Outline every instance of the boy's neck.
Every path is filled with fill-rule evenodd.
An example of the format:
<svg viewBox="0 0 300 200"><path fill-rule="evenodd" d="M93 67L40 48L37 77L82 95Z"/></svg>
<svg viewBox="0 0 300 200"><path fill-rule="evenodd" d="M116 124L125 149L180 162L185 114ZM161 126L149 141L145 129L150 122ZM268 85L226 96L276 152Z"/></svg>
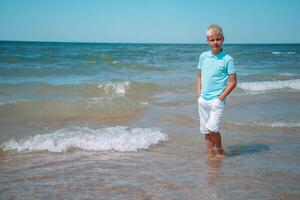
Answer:
<svg viewBox="0 0 300 200"><path fill-rule="evenodd" d="M222 48L220 49L213 51L215 50L211 50L212 54L215 55L219 54L223 49Z"/></svg>

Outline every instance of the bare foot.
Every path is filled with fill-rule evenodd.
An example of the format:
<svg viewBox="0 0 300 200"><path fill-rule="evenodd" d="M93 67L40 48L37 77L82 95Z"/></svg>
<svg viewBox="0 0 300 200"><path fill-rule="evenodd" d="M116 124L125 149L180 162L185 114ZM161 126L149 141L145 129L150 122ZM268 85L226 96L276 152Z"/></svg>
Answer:
<svg viewBox="0 0 300 200"><path fill-rule="evenodd" d="M214 157L214 155L213 150L208 150L207 153L207 157L210 158Z"/></svg>
<svg viewBox="0 0 300 200"><path fill-rule="evenodd" d="M218 158L224 158L225 157L224 150L221 148L217 148L216 151L215 157Z"/></svg>

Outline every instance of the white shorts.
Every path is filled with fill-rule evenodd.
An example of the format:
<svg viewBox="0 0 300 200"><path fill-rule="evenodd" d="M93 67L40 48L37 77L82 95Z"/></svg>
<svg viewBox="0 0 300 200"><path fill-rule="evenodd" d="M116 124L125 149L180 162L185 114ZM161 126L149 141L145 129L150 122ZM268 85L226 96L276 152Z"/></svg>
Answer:
<svg viewBox="0 0 300 200"><path fill-rule="evenodd" d="M221 119L224 109L224 101L219 100L218 98L216 99L210 100L206 100L199 96L198 101L198 107L200 119L200 132L203 134L208 134L210 130L210 132L219 132L219 127Z"/></svg>

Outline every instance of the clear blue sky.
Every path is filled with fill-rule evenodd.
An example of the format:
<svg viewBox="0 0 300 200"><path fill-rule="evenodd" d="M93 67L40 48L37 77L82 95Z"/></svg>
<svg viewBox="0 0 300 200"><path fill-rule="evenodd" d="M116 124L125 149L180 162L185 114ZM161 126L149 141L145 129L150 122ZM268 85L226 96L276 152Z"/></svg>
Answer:
<svg viewBox="0 0 300 200"><path fill-rule="evenodd" d="M168 43L206 43L205 32L208 25L212 23L220 24L223 28L226 43L300 43L300 0L224 0L220 1L200 0L0 0L0 40L42 41L107 42Z"/></svg>

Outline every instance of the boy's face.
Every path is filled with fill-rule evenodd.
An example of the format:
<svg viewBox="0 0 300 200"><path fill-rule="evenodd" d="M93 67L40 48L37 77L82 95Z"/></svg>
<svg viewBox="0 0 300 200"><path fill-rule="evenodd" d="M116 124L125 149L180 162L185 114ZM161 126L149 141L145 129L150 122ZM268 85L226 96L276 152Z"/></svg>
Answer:
<svg viewBox="0 0 300 200"><path fill-rule="evenodd" d="M218 52L219 51L222 49L222 45L224 41L224 37L221 35L213 32L212 34L207 37L208 44L209 44L212 49L212 51Z"/></svg>

